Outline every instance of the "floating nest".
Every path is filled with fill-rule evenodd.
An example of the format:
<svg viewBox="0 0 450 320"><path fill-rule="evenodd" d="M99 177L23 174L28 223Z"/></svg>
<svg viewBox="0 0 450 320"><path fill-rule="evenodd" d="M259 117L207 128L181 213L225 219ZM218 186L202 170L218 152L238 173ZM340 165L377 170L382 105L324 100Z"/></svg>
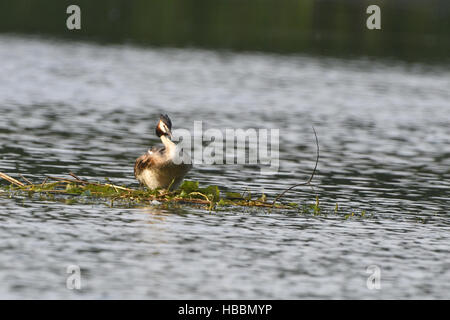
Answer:
<svg viewBox="0 0 450 320"><path fill-rule="evenodd" d="M221 193L217 186L209 186L201 188L198 182L185 180L181 186L176 190L164 190L134 189L109 183L105 183L93 182L82 179L73 173L69 173L70 178L47 176L43 182L38 184L33 183L22 175L19 176L25 181L24 183L4 173L0 172L0 177L10 183L8 186L0 186L0 189L11 194L19 193L31 196L35 194L41 194L47 196L47 198L54 199L58 196L65 196L65 199L70 198L82 197L93 199L109 200L110 207L116 204L155 205L154 204L172 203L187 204L200 206L209 210L215 210L219 207L227 207L234 206L289 209L299 206L293 203L285 204L268 200L265 194L253 198L250 193L242 194L235 192L229 192Z"/></svg>
<svg viewBox="0 0 450 320"><path fill-rule="evenodd" d="M300 205L294 202L286 203L281 203L281 197L285 192L280 193L275 199L269 201L265 194L254 196L247 192L243 194L236 192L221 192L217 186L200 187L198 182L185 180L177 190L164 190L134 189L113 184L107 179L107 183L92 182L80 178L73 173L69 173L70 178L47 176L43 182L38 184L33 183L23 176L19 174L25 183L15 179L4 173L0 172L0 179L7 181L9 185L0 185L0 195L3 193L12 196L22 195L33 197L37 194L40 199L60 201L62 199L64 203L70 204L77 203L96 203L106 200L109 207L118 206L134 207L138 206L157 205L169 207L184 205L189 205L212 211L228 211L239 208L255 208L272 210L273 209L283 209L302 214L307 214L325 216L329 214L339 215L345 219L352 218L367 218L366 211L345 213L335 204L334 210L323 210L317 194L313 203Z"/></svg>

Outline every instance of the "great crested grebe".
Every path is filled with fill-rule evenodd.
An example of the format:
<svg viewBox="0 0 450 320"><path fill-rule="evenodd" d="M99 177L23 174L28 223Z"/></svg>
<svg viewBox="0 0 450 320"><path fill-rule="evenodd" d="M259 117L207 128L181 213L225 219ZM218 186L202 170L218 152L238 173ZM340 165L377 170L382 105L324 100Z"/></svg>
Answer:
<svg viewBox="0 0 450 320"><path fill-rule="evenodd" d="M160 138L165 147L153 147L140 157L136 159L134 170L135 176L140 183L144 184L151 189L159 188L166 189L170 187L172 190L177 188L181 183L184 177L192 167L189 155L185 152L176 144L171 140L172 136L171 130L172 126L170 118L166 115L161 114L159 121L156 127L156 135Z"/></svg>

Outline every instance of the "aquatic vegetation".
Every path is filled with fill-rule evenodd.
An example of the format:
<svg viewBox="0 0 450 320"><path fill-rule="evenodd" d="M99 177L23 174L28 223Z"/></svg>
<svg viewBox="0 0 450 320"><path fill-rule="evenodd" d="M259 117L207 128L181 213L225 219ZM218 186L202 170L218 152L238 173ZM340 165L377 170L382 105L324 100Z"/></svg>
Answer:
<svg viewBox="0 0 450 320"><path fill-rule="evenodd" d="M240 192L221 192L218 186L213 185L201 187L197 181L185 180L177 190L168 190L158 189L152 190L145 188L135 189L123 186L116 185L105 179L105 183L86 181L69 172L70 178L48 176L42 183L36 184L21 176L26 183L17 180L4 173L0 173L0 178L9 182L9 185L0 185L0 194L6 194L11 197L18 196L36 197L43 201L58 201L69 205L81 203L104 203L110 207L117 206L134 207L139 206L156 205L168 208L179 207L185 205L197 206L210 211L230 211L248 209L252 208L258 210L264 209L269 211L282 209L288 212L318 216L338 215L346 219L353 218L362 218L366 216L364 211L359 214L352 212L348 214L340 212L337 203L333 211L322 206L317 195L313 203L301 203L292 202L284 203L279 195L273 200L268 199L267 194L253 195L249 191Z"/></svg>
<svg viewBox="0 0 450 320"><path fill-rule="evenodd" d="M139 205L143 205L155 203L177 203L198 205L212 210L219 206L243 206L277 208L290 208L291 206L278 203L273 205L267 201L267 197L264 195L256 199L252 199L251 196L244 197L239 193L227 193L222 197L218 186L214 186L200 187L198 182L186 180L177 190L147 189L134 189L109 183L90 182L82 179L71 173L72 178L47 177L45 181L36 185L27 180L27 183L23 183L1 172L0 177L9 182L10 186L4 186L0 187L4 191L12 195L16 193L26 194L31 197L35 194L41 194L46 196L46 199L50 198L54 198L55 195L66 196L65 200L74 203L73 199L68 200L67 197L86 197L94 199L108 199L111 206L115 203L121 204L125 203Z"/></svg>

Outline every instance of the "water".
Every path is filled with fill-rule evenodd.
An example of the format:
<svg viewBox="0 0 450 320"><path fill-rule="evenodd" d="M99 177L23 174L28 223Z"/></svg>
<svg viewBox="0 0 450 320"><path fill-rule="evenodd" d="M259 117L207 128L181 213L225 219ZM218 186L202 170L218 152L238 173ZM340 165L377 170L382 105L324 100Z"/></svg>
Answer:
<svg viewBox="0 0 450 320"><path fill-rule="evenodd" d="M107 176L115 183L137 187L133 174L134 160L150 146L159 143L154 134L155 120L160 112L169 113L176 128L193 129L193 120L203 120L205 128L280 128L280 169L276 175L260 175L259 167L231 165L197 165L187 178L199 181L201 185L218 184L222 190L265 192L271 198L288 186L307 179L314 165L315 147L311 125L315 127L320 140L321 157L314 183L316 189L300 188L287 194L285 200L305 204L314 203L316 191L327 216L315 216L288 211L240 210L213 213L195 208L163 210L156 206L145 208L110 208L104 203L72 204L0 195L0 298L146 298L231 298L263 298L286 299L309 298L343 299L354 298L450 298L450 225L449 221L450 179L450 71L447 65L406 64L399 61L361 59L347 60L320 57L221 52L183 49L156 49L123 45L102 45L13 36L0 36L0 170L17 178L19 172L34 182L41 182L46 175L64 175L71 171L84 178L98 182ZM70 264L81 267L81 291L66 289L67 268ZM381 271L381 289L372 291L367 286L367 267L377 265ZM366 212L366 218L343 218L351 212ZM332 214L336 203L340 205L338 214Z"/></svg>

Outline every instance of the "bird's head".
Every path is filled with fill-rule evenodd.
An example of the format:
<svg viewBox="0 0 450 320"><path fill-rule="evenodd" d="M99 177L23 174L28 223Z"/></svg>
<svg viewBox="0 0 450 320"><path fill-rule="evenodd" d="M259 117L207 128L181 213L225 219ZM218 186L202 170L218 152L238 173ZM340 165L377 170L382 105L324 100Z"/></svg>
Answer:
<svg viewBox="0 0 450 320"><path fill-rule="evenodd" d="M172 129L172 124L170 119L167 114L161 114L160 117L159 121L156 127L156 135L159 137L164 136L162 135L172 138L171 127Z"/></svg>

